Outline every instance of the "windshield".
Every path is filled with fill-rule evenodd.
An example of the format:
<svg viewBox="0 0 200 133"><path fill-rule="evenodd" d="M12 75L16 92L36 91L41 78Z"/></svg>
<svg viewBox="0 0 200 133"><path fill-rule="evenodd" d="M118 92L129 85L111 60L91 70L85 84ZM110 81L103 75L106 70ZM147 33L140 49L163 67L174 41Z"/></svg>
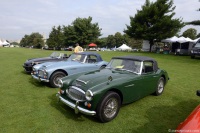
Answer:
<svg viewBox="0 0 200 133"><path fill-rule="evenodd" d="M76 61L84 63L86 59L87 56L84 54L73 54L67 59L71 61Z"/></svg>
<svg viewBox="0 0 200 133"><path fill-rule="evenodd" d="M141 66L141 62L139 61L124 59L112 59L108 65L107 64L107 68L110 68L115 69L128 71L139 74L140 72Z"/></svg>
<svg viewBox="0 0 200 133"><path fill-rule="evenodd" d="M50 56L50 57L55 58L60 58L61 54L60 56L60 53L56 52L53 52Z"/></svg>
<svg viewBox="0 0 200 133"><path fill-rule="evenodd" d="M196 43L197 44L193 47L200 48L200 42Z"/></svg>

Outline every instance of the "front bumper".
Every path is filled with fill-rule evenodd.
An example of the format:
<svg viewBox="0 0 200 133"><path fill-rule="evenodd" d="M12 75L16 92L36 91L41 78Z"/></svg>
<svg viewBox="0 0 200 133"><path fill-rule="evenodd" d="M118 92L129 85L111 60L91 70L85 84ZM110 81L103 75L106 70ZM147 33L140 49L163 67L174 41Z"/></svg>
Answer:
<svg viewBox="0 0 200 133"><path fill-rule="evenodd" d="M48 79L44 79L32 74L31 74L33 78L39 81L45 82L49 82L49 80Z"/></svg>
<svg viewBox="0 0 200 133"><path fill-rule="evenodd" d="M72 103L72 102L65 99L61 97L59 93L56 94L56 95L60 102L61 101L62 102L73 109L74 109L76 114L79 112L81 112L83 114L88 115L92 115L90 116L95 115L96 115L96 111L91 111L83 108L79 106L79 101L76 101L76 104Z"/></svg>

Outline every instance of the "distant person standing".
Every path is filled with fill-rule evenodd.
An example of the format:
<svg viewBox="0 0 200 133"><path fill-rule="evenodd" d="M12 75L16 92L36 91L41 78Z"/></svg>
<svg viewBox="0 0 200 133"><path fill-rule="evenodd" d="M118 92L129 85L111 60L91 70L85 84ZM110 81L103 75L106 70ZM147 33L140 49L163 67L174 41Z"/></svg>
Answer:
<svg viewBox="0 0 200 133"><path fill-rule="evenodd" d="M76 46L74 50L74 53L78 53L83 52L83 48L80 46L78 45L80 44L76 43Z"/></svg>

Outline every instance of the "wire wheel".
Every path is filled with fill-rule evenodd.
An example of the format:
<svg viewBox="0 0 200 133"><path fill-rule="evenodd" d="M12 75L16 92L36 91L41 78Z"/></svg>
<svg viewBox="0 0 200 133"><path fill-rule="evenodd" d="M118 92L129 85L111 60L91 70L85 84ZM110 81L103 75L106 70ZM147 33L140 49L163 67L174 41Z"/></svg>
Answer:
<svg viewBox="0 0 200 133"><path fill-rule="evenodd" d="M110 99L106 102L106 104L104 109L104 113L107 118L111 118L117 113L118 107L118 102L116 98L112 98Z"/></svg>

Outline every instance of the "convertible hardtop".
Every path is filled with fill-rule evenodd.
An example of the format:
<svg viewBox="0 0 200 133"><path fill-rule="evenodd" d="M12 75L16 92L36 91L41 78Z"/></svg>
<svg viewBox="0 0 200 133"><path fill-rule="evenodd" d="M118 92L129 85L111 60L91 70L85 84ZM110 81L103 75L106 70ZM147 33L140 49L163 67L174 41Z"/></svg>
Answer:
<svg viewBox="0 0 200 133"><path fill-rule="evenodd" d="M153 62L154 71L155 70L159 69L158 68L158 65L156 60L150 57L144 56L122 56L120 57L114 57L111 59L118 59L131 60L145 62L143 61L148 61Z"/></svg>

